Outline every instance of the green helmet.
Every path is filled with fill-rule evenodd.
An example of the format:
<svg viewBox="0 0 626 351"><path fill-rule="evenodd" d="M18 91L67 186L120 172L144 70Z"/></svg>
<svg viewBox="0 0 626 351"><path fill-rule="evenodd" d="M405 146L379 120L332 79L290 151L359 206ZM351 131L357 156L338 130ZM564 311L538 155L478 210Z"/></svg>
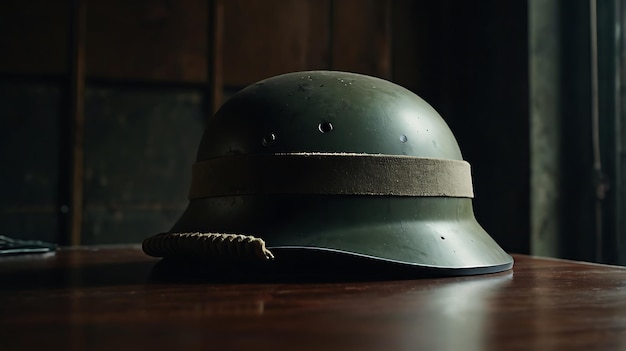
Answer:
<svg viewBox="0 0 626 351"><path fill-rule="evenodd" d="M207 123L193 168L189 207L169 232L156 235L144 241L144 252L159 257L198 257L223 261L256 257L275 261L330 255L381 262L444 275L464 275L496 272L511 269L513 261L475 220L472 205L473 191L469 164L463 160L456 140L446 123L430 105L410 91L388 81L359 74L329 71L310 71L285 74L261 81L242 90L229 99Z"/></svg>

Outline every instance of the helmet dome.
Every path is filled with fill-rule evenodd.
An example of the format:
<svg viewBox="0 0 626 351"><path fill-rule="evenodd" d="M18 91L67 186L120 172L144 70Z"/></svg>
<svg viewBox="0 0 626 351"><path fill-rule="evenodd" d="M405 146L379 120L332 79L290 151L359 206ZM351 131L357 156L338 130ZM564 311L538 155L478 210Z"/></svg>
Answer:
<svg viewBox="0 0 626 351"><path fill-rule="evenodd" d="M171 230L146 240L144 250L153 256L237 256L245 236L261 239L277 262L283 257L295 258L328 253L391 263L443 274L457 275L496 272L511 268L513 261L476 221L472 207L473 194L470 167L463 159L456 139L442 117L425 101L407 89L385 80L358 74L332 71L310 71L285 74L254 83L230 98L207 123L194 166L188 208ZM215 240L203 238L202 232L232 235L218 240L226 249L213 248ZM179 233L196 233L174 239Z"/></svg>

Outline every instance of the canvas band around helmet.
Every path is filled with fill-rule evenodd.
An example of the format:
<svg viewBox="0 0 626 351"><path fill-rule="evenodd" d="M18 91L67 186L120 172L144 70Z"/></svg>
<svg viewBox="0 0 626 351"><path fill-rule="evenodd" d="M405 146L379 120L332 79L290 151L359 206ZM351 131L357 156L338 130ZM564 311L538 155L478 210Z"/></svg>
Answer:
<svg viewBox="0 0 626 351"><path fill-rule="evenodd" d="M437 275L468 275L500 272L512 268L513 260L476 221L472 207L473 191L470 165L463 160L457 141L443 119L430 105L410 91L386 80L358 74L332 71L310 71L284 74L261 81L242 90L229 99L207 123L192 172L188 207L170 231L148 237L143 244L144 252L151 256L216 265L291 265L300 262L323 262L328 259L345 258L359 266L375 263L379 266Z"/></svg>

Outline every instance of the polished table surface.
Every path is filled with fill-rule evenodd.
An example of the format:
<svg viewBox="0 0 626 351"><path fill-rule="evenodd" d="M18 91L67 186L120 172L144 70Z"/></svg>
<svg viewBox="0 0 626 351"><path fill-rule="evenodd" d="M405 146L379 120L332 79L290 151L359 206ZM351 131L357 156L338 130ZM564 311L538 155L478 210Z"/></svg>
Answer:
<svg viewBox="0 0 626 351"><path fill-rule="evenodd" d="M394 280L314 281L213 280L208 279L169 281L155 278L154 273L158 260L145 256L137 246L64 248L53 254L0 257L0 350L256 350L626 350L626 268L516 255L513 271L482 276Z"/></svg>

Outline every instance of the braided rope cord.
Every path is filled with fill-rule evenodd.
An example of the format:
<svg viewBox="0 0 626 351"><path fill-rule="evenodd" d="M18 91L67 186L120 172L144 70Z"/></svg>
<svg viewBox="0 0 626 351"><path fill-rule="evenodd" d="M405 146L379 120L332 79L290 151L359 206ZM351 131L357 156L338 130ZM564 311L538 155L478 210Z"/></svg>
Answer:
<svg viewBox="0 0 626 351"><path fill-rule="evenodd" d="M227 260L231 261L252 260L271 260L275 256L266 248L265 243L262 239L252 236L235 234L213 233L196 233L161 233L144 240L142 248L146 254L155 257L200 258L214 260Z"/></svg>

